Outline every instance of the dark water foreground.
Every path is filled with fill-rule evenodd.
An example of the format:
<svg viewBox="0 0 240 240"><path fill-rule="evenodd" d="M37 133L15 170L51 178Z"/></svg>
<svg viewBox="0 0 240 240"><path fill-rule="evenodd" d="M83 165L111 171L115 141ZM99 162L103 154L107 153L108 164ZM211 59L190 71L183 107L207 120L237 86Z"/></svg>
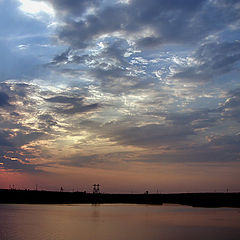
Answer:
<svg viewBox="0 0 240 240"><path fill-rule="evenodd" d="M10 190L0 189L0 203L31 204L64 204L99 203L110 204L119 203L149 204L155 204L160 205L166 203L179 204L192 206L199 207L240 207L240 193L190 193L168 194L95 194L83 192L64 192L44 191L14 190Z"/></svg>
<svg viewBox="0 0 240 240"><path fill-rule="evenodd" d="M195 208L188 206L167 204L159 205L130 204L42 204L0 204L0 240L105 240L188 240L240 240L240 208Z"/></svg>

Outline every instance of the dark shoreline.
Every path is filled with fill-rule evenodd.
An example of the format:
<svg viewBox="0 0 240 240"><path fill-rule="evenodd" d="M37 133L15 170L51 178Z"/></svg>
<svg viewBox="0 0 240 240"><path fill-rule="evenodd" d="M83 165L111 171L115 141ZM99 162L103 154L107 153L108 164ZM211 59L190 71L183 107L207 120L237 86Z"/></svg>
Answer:
<svg viewBox="0 0 240 240"><path fill-rule="evenodd" d="M82 192L67 192L47 191L25 190L14 190L0 189L0 204L84 204L88 203L93 204L114 204L118 203L129 204L151 204L160 205L169 203L172 204L178 204L191 206L196 207L229 207L240 208L240 193L188 193L166 194L105 194L103 193L97 194Z"/></svg>

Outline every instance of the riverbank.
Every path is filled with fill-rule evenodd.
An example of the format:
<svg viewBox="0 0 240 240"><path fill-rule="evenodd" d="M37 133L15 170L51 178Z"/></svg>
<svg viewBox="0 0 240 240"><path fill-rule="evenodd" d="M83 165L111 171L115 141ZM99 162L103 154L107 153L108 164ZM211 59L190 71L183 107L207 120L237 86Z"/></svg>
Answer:
<svg viewBox="0 0 240 240"><path fill-rule="evenodd" d="M109 194L101 193L97 194L82 192L65 192L45 191L23 190L16 190L0 189L0 203L29 204L74 204L97 203L101 204L108 203L108 204L115 203L123 203L146 204L155 204L160 205L166 203L179 204L191 206L196 207L240 207L240 193L189 193L167 194Z"/></svg>

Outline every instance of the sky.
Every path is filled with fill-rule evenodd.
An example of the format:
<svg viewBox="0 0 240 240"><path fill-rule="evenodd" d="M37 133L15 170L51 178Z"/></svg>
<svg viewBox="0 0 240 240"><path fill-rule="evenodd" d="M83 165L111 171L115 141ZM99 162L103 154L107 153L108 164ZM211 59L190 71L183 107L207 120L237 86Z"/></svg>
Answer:
<svg viewBox="0 0 240 240"><path fill-rule="evenodd" d="M151 193L165 192L234 191L240 191L240 19L240 0L234 0L80 0L0 0L0 188L6 188L14 184L16 188L35 188L36 183L39 189L56 190L62 186L65 190L91 191L92 185L99 182L102 192L112 192L141 193L147 190Z"/></svg>

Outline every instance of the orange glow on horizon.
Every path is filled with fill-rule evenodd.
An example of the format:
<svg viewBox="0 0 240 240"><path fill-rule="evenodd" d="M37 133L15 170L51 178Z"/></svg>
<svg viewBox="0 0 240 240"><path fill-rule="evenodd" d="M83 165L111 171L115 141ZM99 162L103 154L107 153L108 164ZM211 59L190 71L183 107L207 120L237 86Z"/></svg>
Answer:
<svg viewBox="0 0 240 240"><path fill-rule="evenodd" d="M233 167L224 165L217 168L205 165L206 166L177 164L152 164L151 167L147 164L135 164L126 171L125 169L101 169L97 168L56 166L54 167L45 168L43 172L34 173L13 172L9 172L0 168L0 188L6 188L14 184L17 189L34 189L38 185L39 190L59 190L62 186L66 192L74 190L92 192L92 184L97 183L101 184L101 191L107 193L141 193L147 190L151 193L181 192L224 191L228 188L232 191L239 191L238 183L240 180L238 171L240 163L235 163Z"/></svg>

